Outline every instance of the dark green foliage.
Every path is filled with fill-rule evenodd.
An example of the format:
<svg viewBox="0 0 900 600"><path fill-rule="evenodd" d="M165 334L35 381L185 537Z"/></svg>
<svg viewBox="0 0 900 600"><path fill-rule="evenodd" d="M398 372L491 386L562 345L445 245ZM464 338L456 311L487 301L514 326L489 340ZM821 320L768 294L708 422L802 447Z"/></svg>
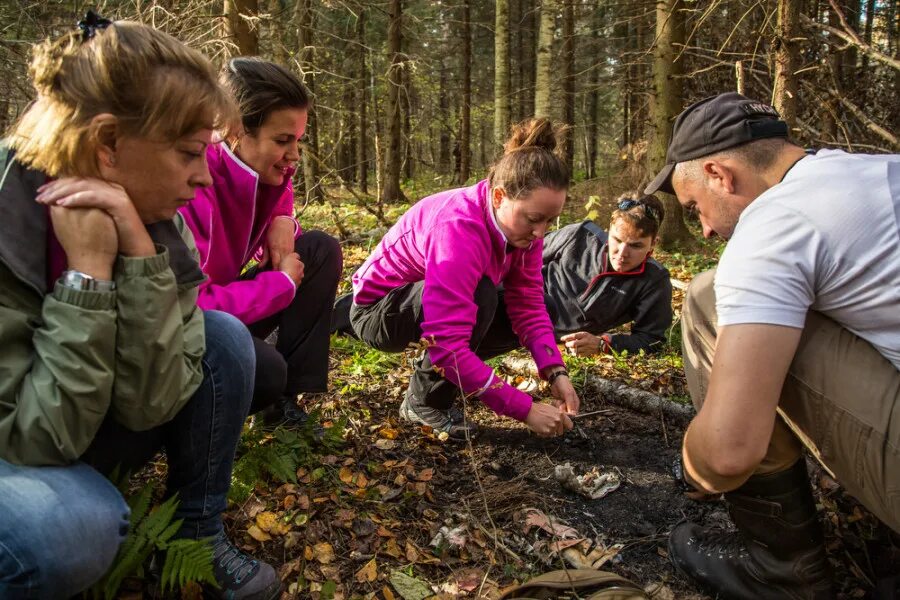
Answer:
<svg viewBox="0 0 900 600"><path fill-rule="evenodd" d="M230 500L239 503L245 501L252 492L257 482L267 474L278 481L296 483L296 472L299 467L311 465L314 461L314 448L318 454L335 451L343 442L345 419L341 419L335 422L332 427L322 429L320 425L320 413L314 411L305 423L295 428L287 429L280 426L271 431L256 426L242 436L239 452L240 458L236 461L232 474L232 486L229 494Z"/></svg>

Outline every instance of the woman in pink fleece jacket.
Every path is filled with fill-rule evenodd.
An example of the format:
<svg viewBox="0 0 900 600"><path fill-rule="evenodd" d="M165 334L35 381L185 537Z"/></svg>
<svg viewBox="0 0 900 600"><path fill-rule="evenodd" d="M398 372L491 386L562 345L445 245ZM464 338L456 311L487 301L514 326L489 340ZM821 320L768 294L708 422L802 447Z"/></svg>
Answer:
<svg viewBox="0 0 900 600"><path fill-rule="evenodd" d="M399 352L423 337L429 345L425 354L419 359L400 411L404 419L429 425L460 439L475 432L474 424L453 406L458 399L477 397L495 412L523 421L540 436L556 436L573 427L568 415L578 412L579 400L565 370L544 301L542 286L542 237L563 208L569 177L561 152L560 135L548 119L534 119L515 126L501 158L492 168L488 178L470 187L441 192L417 202L393 226L353 277L354 301L349 315L355 332L363 340L379 350ZM549 381L556 405L534 403L529 395L502 381L484 361L478 345L490 338L494 315L504 309L523 346L530 351L542 376Z"/></svg>
<svg viewBox="0 0 900 600"><path fill-rule="evenodd" d="M198 303L201 308L225 311L243 320L253 334L257 360L255 389L251 414L273 404L271 416L301 421L305 416L296 403L298 393L326 392L331 311L343 265L339 242L321 231L302 232L294 216L294 196L291 181L299 157L298 142L305 131L309 99L303 84L287 69L256 57L241 57L230 61L222 78L241 106L241 125L225 142L208 147L207 156L213 185L198 192L194 201L180 210L196 239L201 256L201 266L208 279L201 285ZM277 328L278 342L274 347L263 340ZM245 269L252 257L259 261L255 266Z"/></svg>

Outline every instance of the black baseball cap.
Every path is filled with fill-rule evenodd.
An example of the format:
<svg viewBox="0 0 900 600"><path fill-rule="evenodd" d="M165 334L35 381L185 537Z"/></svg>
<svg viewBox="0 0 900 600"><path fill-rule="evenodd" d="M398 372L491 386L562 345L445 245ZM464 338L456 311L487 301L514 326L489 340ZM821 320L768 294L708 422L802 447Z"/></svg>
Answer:
<svg viewBox="0 0 900 600"><path fill-rule="evenodd" d="M675 194L670 180L676 164L710 155L758 139L788 136L788 128L775 109L767 104L756 101L734 92L728 92L704 99L686 108L676 119L666 157L666 164L644 191L646 195L659 191Z"/></svg>

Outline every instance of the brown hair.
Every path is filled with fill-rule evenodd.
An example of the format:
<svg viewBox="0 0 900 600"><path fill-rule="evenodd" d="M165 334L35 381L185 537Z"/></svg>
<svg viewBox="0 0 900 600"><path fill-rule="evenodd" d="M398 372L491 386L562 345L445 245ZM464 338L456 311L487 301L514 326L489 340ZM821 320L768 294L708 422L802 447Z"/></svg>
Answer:
<svg viewBox="0 0 900 600"><path fill-rule="evenodd" d="M513 125L508 139L504 145L504 154L492 167L488 176L489 185L493 188L502 187L510 198L515 199L525 197L537 188L546 187L557 191L568 189L569 174L564 157L564 134L566 127L552 122L545 118L533 118Z"/></svg>
<svg viewBox="0 0 900 600"><path fill-rule="evenodd" d="M620 218L644 235L648 235L655 238L658 234L660 226L665 216L665 210L661 201L653 195L644 195L638 192L631 192L621 195L616 201L617 208L613 211L610 222L611 226ZM625 208L620 208L621 205L634 204Z"/></svg>
<svg viewBox="0 0 900 600"><path fill-rule="evenodd" d="M167 142L173 142L200 129L215 129L231 118L235 111L234 103L218 82L214 67L201 53L186 46L171 36L140 23L117 21L83 43L80 31L35 46L29 71L38 97L12 128L10 142L20 161L51 176L100 176L96 156L99 132L91 126L92 119L103 112L116 116L120 134Z"/></svg>
<svg viewBox="0 0 900 600"><path fill-rule="evenodd" d="M307 109L310 103L309 93L299 79L285 67L258 57L239 57L229 61L222 77L222 82L229 90L238 103L243 127L247 133L254 133L266 120L272 112L284 108L292 108Z"/></svg>

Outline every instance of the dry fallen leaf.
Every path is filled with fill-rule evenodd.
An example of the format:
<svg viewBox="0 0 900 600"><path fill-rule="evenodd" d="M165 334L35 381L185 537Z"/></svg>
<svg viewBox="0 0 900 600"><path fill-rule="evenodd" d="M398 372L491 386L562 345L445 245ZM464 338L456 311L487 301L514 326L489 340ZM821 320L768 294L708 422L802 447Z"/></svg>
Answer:
<svg viewBox="0 0 900 600"><path fill-rule="evenodd" d="M315 544L313 548L313 553L316 561L322 564L329 564L335 560L335 556L333 548L331 544L327 542L320 542L322 543Z"/></svg>
<svg viewBox="0 0 900 600"><path fill-rule="evenodd" d="M375 581L377 577L377 567L375 558L374 557L355 573L355 578L357 582L362 583Z"/></svg>
<svg viewBox="0 0 900 600"><path fill-rule="evenodd" d="M352 483L353 477L353 472L349 467L345 466L340 468L339 474L339 478L343 483L348 484Z"/></svg>
<svg viewBox="0 0 900 600"><path fill-rule="evenodd" d="M433 477L434 470L431 468L426 468L419 472L416 478L418 481L425 482L430 481Z"/></svg>
<svg viewBox="0 0 900 600"><path fill-rule="evenodd" d="M381 450L394 450L397 446L397 442L391 439L379 439L374 443L375 447Z"/></svg>
<svg viewBox="0 0 900 600"><path fill-rule="evenodd" d="M256 525L252 525L248 528L247 532L252 538L260 542L268 541L272 539L270 535L262 530Z"/></svg>

